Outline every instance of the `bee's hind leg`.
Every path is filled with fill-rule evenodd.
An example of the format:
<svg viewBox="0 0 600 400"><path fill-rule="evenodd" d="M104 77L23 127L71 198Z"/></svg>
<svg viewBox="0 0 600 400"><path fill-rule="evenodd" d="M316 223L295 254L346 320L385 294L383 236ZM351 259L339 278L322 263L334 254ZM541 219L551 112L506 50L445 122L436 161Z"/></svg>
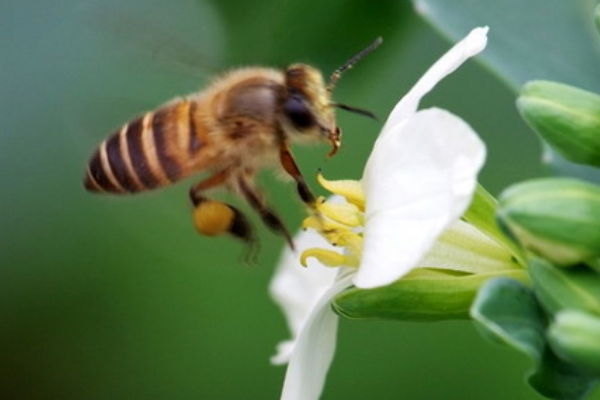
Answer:
<svg viewBox="0 0 600 400"><path fill-rule="evenodd" d="M200 234L208 236L216 236L227 233L245 242L250 246L246 260L251 262L251 258L255 258L258 247L258 242L251 226L246 217L242 214L240 210L233 206L222 202L210 199L202 194L203 192L221 185L226 182L230 174L229 170L226 169L196 184L190 188L189 194L194 207L193 219L195 227Z"/></svg>

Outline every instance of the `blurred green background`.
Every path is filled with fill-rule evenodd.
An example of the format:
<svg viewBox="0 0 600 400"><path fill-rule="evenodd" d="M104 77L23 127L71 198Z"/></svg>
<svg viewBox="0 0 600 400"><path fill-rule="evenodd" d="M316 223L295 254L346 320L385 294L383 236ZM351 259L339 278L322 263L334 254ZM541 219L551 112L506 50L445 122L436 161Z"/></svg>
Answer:
<svg viewBox="0 0 600 400"><path fill-rule="evenodd" d="M191 180L157 192L124 198L94 196L84 192L81 183L86 163L95 146L120 124L174 97L201 89L213 71L252 64L282 66L295 61L310 62L328 73L379 35L386 43L342 78L335 95L342 102L372 110L383 119L406 90L450 46L416 15L408 1L267 0L233 1L57 0L46 2L29 0L0 2L0 96L2 128L0 140L0 399L278 399L285 369L268 365L276 343L289 336L283 317L267 295L267 286L284 242L257 224L263 242L258 267L247 267L241 263L244 247L229 239L203 239L194 232L186 193ZM518 353L488 344L468 322L425 324L352 321L341 322L338 351L325 390L323 399L466 399L537 399L522 377L530 362ZM469 62L427 97L424 105L444 107L467 119L489 145L489 158L480 180L494 193L518 180L541 175L539 144L516 114L513 94L475 62ZM381 123L341 113L338 121L344 129L344 147L334 160L325 161L326 148L296 149L298 162L315 190L314 173L321 167L329 178L358 178ZM299 225L303 213L292 186L265 174L260 183L268 189L270 201L294 230Z"/></svg>

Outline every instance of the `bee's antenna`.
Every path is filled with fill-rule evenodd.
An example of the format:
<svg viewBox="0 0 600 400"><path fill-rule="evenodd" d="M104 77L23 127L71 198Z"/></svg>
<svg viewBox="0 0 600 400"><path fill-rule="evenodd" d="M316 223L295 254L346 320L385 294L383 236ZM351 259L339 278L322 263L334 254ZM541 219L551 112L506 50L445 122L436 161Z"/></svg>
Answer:
<svg viewBox="0 0 600 400"><path fill-rule="evenodd" d="M373 113L370 111L355 107L344 104L336 103L335 103L330 104L334 107L338 108L354 113L368 117L375 120L378 120L377 116Z"/></svg>
<svg viewBox="0 0 600 400"><path fill-rule="evenodd" d="M379 46L384 40L380 37L379 37L374 41L367 47L354 56L341 66L334 71L330 77L329 84L328 82L327 89L329 92L333 91L336 83L345 71L352 68L358 61L364 57L369 54Z"/></svg>

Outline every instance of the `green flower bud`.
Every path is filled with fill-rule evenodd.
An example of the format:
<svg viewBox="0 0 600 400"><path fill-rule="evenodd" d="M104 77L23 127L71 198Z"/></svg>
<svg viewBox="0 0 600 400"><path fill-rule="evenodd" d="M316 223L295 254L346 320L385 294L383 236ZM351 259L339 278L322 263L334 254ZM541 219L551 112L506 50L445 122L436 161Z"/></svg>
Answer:
<svg viewBox="0 0 600 400"><path fill-rule="evenodd" d="M421 268L417 268L400 280L388 286L367 290L355 288L348 289L337 296L333 303L334 310L339 314L351 319L385 319L422 322L469 318L469 309L479 289L487 280L500 276L512 278L527 282L528 278L526 272L518 269L466 275L449 273Z"/></svg>
<svg viewBox="0 0 600 400"><path fill-rule="evenodd" d="M542 305L551 315L567 309L579 310L594 314L600 317L600 275L595 271L582 265L571 268L558 268L540 259L532 259L529 266L529 273L538 299Z"/></svg>
<svg viewBox="0 0 600 400"><path fill-rule="evenodd" d="M584 368L595 374L600 376L600 318L580 311L571 310L562 312L557 315L548 332L548 339L551 347L557 355L567 361Z"/></svg>
<svg viewBox="0 0 600 400"><path fill-rule="evenodd" d="M513 185L501 194L497 211L497 216L502 227L526 248L557 265L571 265L595 259L600 256L600 188L585 182L567 178L544 178Z"/></svg>
<svg viewBox="0 0 600 400"><path fill-rule="evenodd" d="M529 125L549 144L559 153L572 162L593 165L600 168L600 96L593 93L563 84L547 81L531 81L524 86L517 101L517 106L522 116Z"/></svg>

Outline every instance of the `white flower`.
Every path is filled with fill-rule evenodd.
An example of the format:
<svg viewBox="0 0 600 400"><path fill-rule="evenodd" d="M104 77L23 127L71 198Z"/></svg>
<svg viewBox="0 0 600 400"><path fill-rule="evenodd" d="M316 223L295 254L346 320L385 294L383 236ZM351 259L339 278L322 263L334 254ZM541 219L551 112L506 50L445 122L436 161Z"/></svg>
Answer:
<svg viewBox="0 0 600 400"><path fill-rule="evenodd" d="M332 268L324 268L318 265L308 271L299 264L298 255L288 249L283 255L279 263L279 268L276 272L270 286L270 293L273 298L285 311L292 337L296 338L310 313L323 293L329 288L334 281L338 271ZM296 247L301 251L315 247L333 247L315 231L309 230L298 236L294 242ZM290 340L279 344L277 354L271 358L271 362L278 365L288 363L293 350L294 340Z"/></svg>
<svg viewBox="0 0 600 400"><path fill-rule="evenodd" d="M445 110L434 108L418 111L419 102L437 83L471 57L482 51L486 47L488 27L475 29L434 64L394 108L378 138L366 166L362 181L365 202L364 240L361 244L359 268L341 268L337 270L317 265L304 270L290 253L285 255L271 285L271 292L286 314L294 339L279 347L279 354L272 359L277 363L289 362L282 396L283 400L316 400L320 396L335 349L338 316L331 310L330 303L335 296L348 287L371 288L387 285L399 279L417 266L443 232L460 218L469 205L477 184L477 175L485 160L485 147L474 131L461 119ZM295 240L299 248L314 247L314 233L303 233Z"/></svg>

